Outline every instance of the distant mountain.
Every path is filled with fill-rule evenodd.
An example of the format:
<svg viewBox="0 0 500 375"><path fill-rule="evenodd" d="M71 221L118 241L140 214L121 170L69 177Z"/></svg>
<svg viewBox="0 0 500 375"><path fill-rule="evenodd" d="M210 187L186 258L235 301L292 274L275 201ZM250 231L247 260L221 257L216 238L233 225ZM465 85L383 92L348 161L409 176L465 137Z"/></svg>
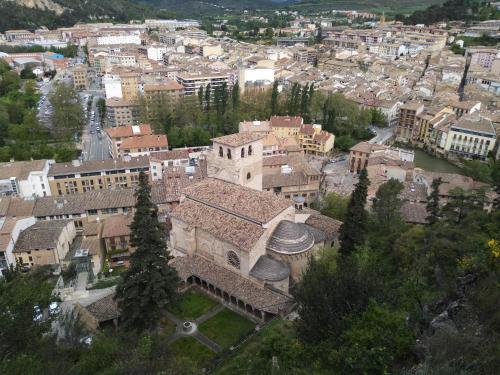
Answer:
<svg viewBox="0 0 500 375"><path fill-rule="evenodd" d="M149 6L128 0L0 0L0 31L4 31L8 29L34 29L40 26L46 26L50 28L73 25L78 22L88 22L102 20L112 20L124 22L134 19L142 19L146 17L153 17L157 15L158 11Z"/></svg>

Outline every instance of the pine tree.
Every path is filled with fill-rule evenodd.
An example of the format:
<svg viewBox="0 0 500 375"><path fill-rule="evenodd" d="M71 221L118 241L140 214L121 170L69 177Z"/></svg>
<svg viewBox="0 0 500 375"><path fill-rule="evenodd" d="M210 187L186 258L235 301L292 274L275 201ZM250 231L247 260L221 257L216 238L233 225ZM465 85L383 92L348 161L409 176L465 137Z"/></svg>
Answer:
<svg viewBox="0 0 500 375"><path fill-rule="evenodd" d="M205 91L205 101L206 111L208 112L210 111L211 99L211 87L210 83L206 86Z"/></svg>
<svg viewBox="0 0 500 375"><path fill-rule="evenodd" d="M273 87L271 95L271 116L277 115L278 113L278 98L279 94L278 87L278 83L276 80L273 85Z"/></svg>
<svg viewBox="0 0 500 375"><path fill-rule="evenodd" d="M427 220L430 225L434 224L438 221L440 212L439 201L439 188L442 182L441 178L437 178L439 179L434 179L431 186L432 190L427 203L427 209L428 215Z"/></svg>
<svg viewBox="0 0 500 375"><path fill-rule="evenodd" d="M125 327L138 330L154 329L162 313L166 307L176 300L179 280L176 270L168 265L168 261L172 258L166 247L163 231L158 220L158 210L151 200L151 190L148 180L148 176L142 171L139 176L139 184L135 194L136 198L135 213L131 227L131 246L135 249L130 258L130 265L127 271L122 274L121 279L117 287L115 298L121 311L121 322Z"/></svg>
<svg viewBox="0 0 500 375"><path fill-rule="evenodd" d="M345 220L340 229L339 237L341 244L339 251L343 256L350 256L357 246L362 245L365 241L367 232L368 216L367 212L365 209L368 187L370 183L366 169L363 169L359 175L359 180L350 198L348 206Z"/></svg>
<svg viewBox="0 0 500 375"><path fill-rule="evenodd" d="M233 87L232 90L232 99L233 111L237 110L239 106L240 98L239 84L240 83L236 82Z"/></svg>

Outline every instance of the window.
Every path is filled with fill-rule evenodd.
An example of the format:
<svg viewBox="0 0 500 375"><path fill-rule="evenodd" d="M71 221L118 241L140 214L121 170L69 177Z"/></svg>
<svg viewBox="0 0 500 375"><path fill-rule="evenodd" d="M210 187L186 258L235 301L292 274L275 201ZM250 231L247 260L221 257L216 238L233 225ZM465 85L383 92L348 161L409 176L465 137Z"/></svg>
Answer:
<svg viewBox="0 0 500 375"><path fill-rule="evenodd" d="M227 149L227 157L228 159L232 159L231 153L231 149Z"/></svg>
<svg viewBox="0 0 500 375"><path fill-rule="evenodd" d="M230 250L227 254L227 263L233 267L237 269L240 269L240 261L238 256L235 252L231 251Z"/></svg>
<svg viewBox="0 0 500 375"><path fill-rule="evenodd" d="M251 173L249 171L246 176L246 177L248 181L251 177Z"/></svg>
<svg viewBox="0 0 500 375"><path fill-rule="evenodd" d="M241 150L241 158L244 158L245 156L245 150L243 147Z"/></svg>
<svg viewBox="0 0 500 375"><path fill-rule="evenodd" d="M223 157L223 149L220 145L219 150L219 156L222 157Z"/></svg>
<svg viewBox="0 0 500 375"><path fill-rule="evenodd" d="M249 145L248 150L248 156L251 156L252 154L252 147L253 146Z"/></svg>

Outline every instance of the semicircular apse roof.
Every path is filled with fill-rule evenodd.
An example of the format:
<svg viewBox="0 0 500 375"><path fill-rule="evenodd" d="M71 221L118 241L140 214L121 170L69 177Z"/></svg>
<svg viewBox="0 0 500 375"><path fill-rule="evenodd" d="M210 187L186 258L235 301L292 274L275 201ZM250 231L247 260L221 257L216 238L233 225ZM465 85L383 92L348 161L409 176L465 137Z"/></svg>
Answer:
<svg viewBox="0 0 500 375"><path fill-rule="evenodd" d="M311 233L305 225L300 225L288 220L283 220L278 225L271 236L267 244L267 249L278 253L287 254L294 254L306 251L313 247L315 243L315 239L313 233Z"/></svg>

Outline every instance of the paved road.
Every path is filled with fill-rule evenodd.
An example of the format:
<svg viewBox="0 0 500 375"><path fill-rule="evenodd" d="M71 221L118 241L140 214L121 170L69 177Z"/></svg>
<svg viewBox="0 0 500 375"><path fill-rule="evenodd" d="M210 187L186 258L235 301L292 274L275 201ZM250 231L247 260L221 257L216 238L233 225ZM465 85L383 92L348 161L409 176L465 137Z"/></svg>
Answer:
<svg viewBox="0 0 500 375"><path fill-rule="evenodd" d="M394 135L395 128L393 127L382 128L374 126L370 126L370 130L374 132L376 135L375 137L369 140L369 143L382 145L383 144L387 144L387 143Z"/></svg>
<svg viewBox="0 0 500 375"><path fill-rule="evenodd" d="M102 126L103 121L100 120L98 111L96 105L98 99L104 94L99 91L93 91L93 100L90 112L88 115L88 121L86 130L85 130L82 138L83 146L83 160L103 160L112 158L110 157L108 145L103 134ZM89 95L86 91L84 94Z"/></svg>

